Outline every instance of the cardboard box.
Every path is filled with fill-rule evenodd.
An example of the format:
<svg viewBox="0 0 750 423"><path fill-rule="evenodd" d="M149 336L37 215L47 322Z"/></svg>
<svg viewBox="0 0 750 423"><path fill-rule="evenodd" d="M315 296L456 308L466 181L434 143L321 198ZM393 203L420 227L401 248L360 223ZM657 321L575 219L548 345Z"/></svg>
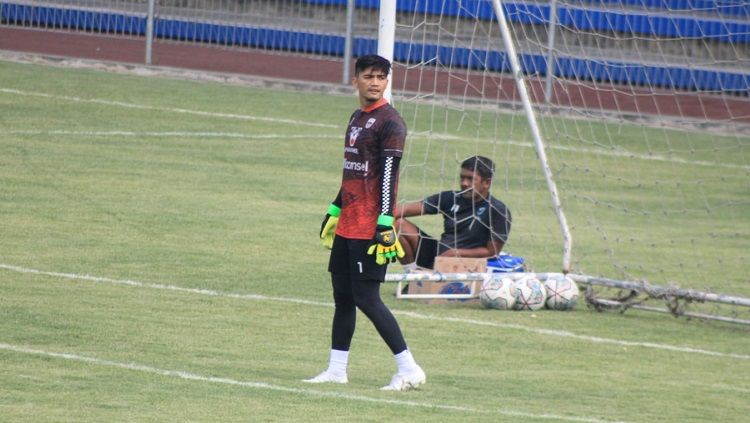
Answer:
<svg viewBox="0 0 750 423"><path fill-rule="evenodd" d="M427 299L426 301L430 303L464 302L468 303L477 302L476 295L481 287L481 281L449 281L441 282L415 281L408 284L407 294L436 294L440 295L449 294L469 294L472 290L472 283L474 286L474 293L475 297L470 299ZM435 272L444 273L463 273L486 272L486 258L465 258L443 257L436 257L435 262Z"/></svg>
<svg viewBox="0 0 750 423"><path fill-rule="evenodd" d="M439 256L435 258L435 264L434 269L436 272L447 273L455 273L486 272L487 266L487 258L467 258L445 257Z"/></svg>

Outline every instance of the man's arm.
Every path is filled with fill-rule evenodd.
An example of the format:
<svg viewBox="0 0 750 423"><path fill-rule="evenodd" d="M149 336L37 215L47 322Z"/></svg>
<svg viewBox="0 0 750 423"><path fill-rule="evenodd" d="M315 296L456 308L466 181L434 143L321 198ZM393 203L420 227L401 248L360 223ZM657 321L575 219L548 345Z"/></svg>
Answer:
<svg viewBox="0 0 750 423"><path fill-rule="evenodd" d="M497 239L490 239L484 247L457 249L450 249L443 252L440 256L451 257L480 258L489 257L493 257L501 251L504 245L504 241Z"/></svg>
<svg viewBox="0 0 750 423"><path fill-rule="evenodd" d="M397 219L407 217L423 215L424 213L423 201L419 201L409 202L401 204L396 206L394 216Z"/></svg>
<svg viewBox="0 0 750 423"><path fill-rule="evenodd" d="M329 206L321 224L320 238L324 247L331 249L337 226L339 216L341 212L342 198L342 193L340 189L336 198Z"/></svg>
<svg viewBox="0 0 750 423"><path fill-rule="evenodd" d="M368 255L375 254L377 265L383 265L391 262L395 262L399 258L404 257L405 253L396 234L394 226L395 220L394 216L396 207L395 188L398 177L398 167L400 160L400 156L385 156L382 158L381 179L380 212L377 218L376 231L373 239L374 243L367 250Z"/></svg>

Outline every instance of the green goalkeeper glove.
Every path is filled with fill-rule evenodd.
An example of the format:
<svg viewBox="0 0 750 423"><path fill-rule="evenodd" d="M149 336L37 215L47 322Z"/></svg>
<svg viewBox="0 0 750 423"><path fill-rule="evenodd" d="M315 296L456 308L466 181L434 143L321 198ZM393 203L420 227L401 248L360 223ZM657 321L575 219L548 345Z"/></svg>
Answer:
<svg viewBox="0 0 750 423"><path fill-rule="evenodd" d="M323 246L328 249L331 249L333 242L338 221L341 211L339 207L331 203L321 225L320 237Z"/></svg>
<svg viewBox="0 0 750 423"><path fill-rule="evenodd" d="M378 223L374 239L374 243L368 248L367 255L375 254L376 264L381 265L395 262L397 258L401 258L406 255L399 241L395 230L393 227L393 217L381 214L378 218Z"/></svg>

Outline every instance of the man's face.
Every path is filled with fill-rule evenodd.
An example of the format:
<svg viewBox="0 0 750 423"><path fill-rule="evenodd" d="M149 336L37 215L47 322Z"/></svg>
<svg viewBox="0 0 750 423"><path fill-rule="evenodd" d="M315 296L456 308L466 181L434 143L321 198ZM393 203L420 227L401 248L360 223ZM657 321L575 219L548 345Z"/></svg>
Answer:
<svg viewBox="0 0 750 423"><path fill-rule="evenodd" d="M460 174L460 186L463 197L475 201L479 201L488 197L491 184L491 179L484 179L476 172L472 170L462 168Z"/></svg>
<svg viewBox="0 0 750 423"><path fill-rule="evenodd" d="M381 70L376 70L371 67L362 71L353 78L353 84L357 89L362 106L366 106L374 103L378 101L382 98L388 83L387 75Z"/></svg>

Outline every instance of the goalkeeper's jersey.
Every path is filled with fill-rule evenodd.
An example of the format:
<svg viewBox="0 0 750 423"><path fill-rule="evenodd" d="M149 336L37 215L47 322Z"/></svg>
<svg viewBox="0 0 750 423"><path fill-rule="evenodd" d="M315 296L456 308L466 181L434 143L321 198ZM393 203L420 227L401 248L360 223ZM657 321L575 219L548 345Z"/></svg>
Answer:
<svg viewBox="0 0 750 423"><path fill-rule="evenodd" d="M382 99L369 108L356 110L352 115L344 138L344 150L343 173L341 191L341 213L335 234L350 239L372 239L375 233L377 219L381 211L381 196L388 202L387 209L392 211L396 201L397 175L392 175L395 181L392 191L383 196L381 160L386 157L402 157L407 130L403 120L396 110L386 100Z"/></svg>

